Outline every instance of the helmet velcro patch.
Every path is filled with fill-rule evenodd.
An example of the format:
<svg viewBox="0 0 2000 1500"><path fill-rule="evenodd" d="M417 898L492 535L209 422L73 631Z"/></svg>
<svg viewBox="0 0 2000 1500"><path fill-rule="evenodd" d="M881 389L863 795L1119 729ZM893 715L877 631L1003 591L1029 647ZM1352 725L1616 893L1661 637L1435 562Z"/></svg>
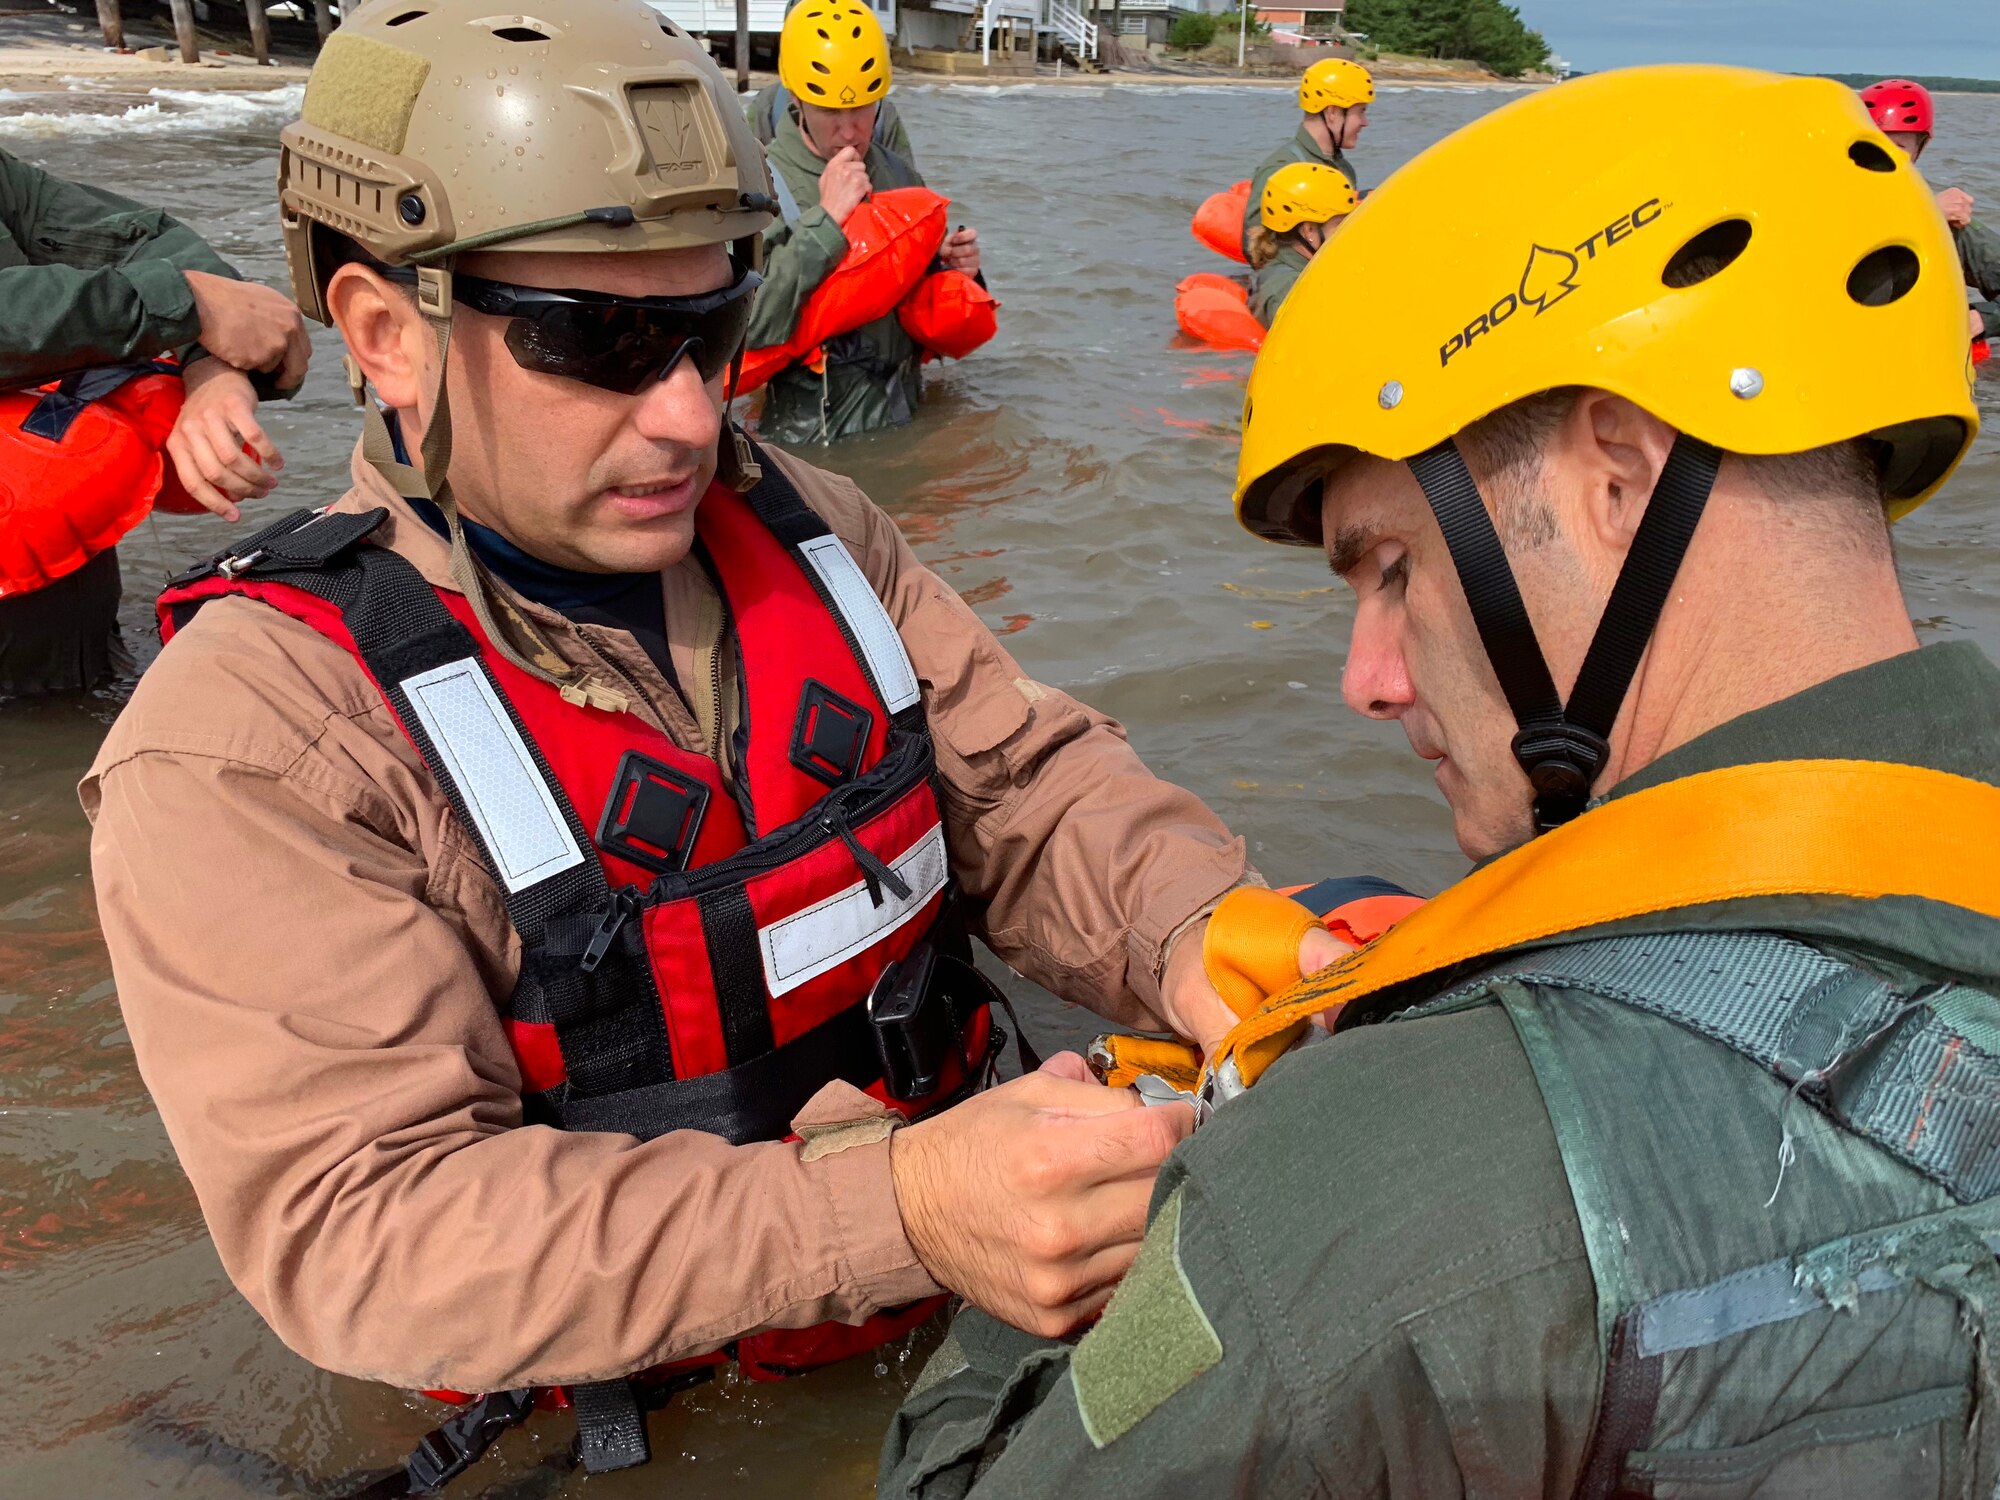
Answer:
<svg viewBox="0 0 2000 1500"><path fill-rule="evenodd" d="M308 125L383 152L401 154L419 94L432 66L427 58L363 35L336 32L326 43L311 74L302 106L302 119Z"/></svg>

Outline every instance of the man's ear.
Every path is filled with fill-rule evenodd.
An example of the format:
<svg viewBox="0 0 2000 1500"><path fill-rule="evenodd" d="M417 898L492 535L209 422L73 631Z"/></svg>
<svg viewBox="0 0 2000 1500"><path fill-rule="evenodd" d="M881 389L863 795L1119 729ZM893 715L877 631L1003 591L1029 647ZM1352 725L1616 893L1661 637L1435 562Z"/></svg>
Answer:
<svg viewBox="0 0 2000 1500"><path fill-rule="evenodd" d="M415 411L428 374L428 356L436 346L411 298L400 288L365 267L350 263L339 267L330 278L325 296L327 308L348 349L384 403L394 410Z"/></svg>
<svg viewBox="0 0 2000 1500"><path fill-rule="evenodd" d="M1627 551L1677 435L1672 427L1623 397L1599 390L1588 390L1577 400L1559 430L1556 445L1571 472L1577 476L1581 510L1579 520L1592 538L1620 555Z"/></svg>

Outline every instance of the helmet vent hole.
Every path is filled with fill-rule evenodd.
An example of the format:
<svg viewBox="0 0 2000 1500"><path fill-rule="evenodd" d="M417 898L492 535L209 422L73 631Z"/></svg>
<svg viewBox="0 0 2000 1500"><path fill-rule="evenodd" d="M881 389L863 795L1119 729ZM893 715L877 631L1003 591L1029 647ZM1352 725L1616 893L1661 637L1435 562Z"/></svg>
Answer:
<svg viewBox="0 0 2000 1500"><path fill-rule="evenodd" d="M1848 149L1848 156L1856 165L1871 172L1890 173L1896 169L1896 163L1890 153L1871 141L1861 140L1853 143Z"/></svg>
<svg viewBox="0 0 2000 1500"><path fill-rule="evenodd" d="M810 66L814 72L824 75L830 75L831 70L827 65L815 59L810 60Z"/></svg>
<svg viewBox="0 0 2000 1500"><path fill-rule="evenodd" d="M873 69L875 65L876 59L871 56L864 60L859 70L860 72L865 73Z"/></svg>
<svg viewBox="0 0 2000 1500"><path fill-rule="evenodd" d="M663 32L670 37L680 37L685 34L672 22L663 17L660 20L660 25Z"/></svg>
<svg viewBox="0 0 2000 1500"><path fill-rule="evenodd" d="M492 35L503 40L518 43L547 42L549 38L546 33L524 26L510 26L496 29Z"/></svg>
<svg viewBox="0 0 2000 1500"><path fill-rule="evenodd" d="M424 10L408 10L390 19L386 24L391 27L400 26L424 17L428 12Z"/></svg>
<svg viewBox="0 0 2000 1500"><path fill-rule="evenodd" d="M1732 264L1748 246L1753 231L1748 220L1737 218L1722 221L1698 233L1682 245L1667 262L1661 273L1662 283L1670 288L1681 289L1694 286L1711 278Z"/></svg>
<svg viewBox="0 0 2000 1500"><path fill-rule="evenodd" d="M1916 284L1920 271L1920 262L1915 252L1907 246L1893 245L1873 251L1856 264L1847 279L1847 293L1855 302L1868 306L1884 306L1903 298Z"/></svg>

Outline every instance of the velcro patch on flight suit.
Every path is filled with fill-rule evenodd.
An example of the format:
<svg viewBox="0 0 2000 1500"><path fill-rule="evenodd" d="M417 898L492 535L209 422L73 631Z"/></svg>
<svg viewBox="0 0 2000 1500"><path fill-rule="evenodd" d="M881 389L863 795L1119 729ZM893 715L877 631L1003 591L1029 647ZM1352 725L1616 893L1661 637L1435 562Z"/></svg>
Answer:
<svg viewBox="0 0 2000 1500"><path fill-rule="evenodd" d="M1100 1322L1078 1344L1071 1361L1074 1390L1083 1429L1094 1446L1101 1449L1125 1434L1166 1400L1220 1360L1223 1347L1184 1272L1178 1251L1183 1190L1177 1188L1162 1205L1128 1274L1112 1298Z"/></svg>

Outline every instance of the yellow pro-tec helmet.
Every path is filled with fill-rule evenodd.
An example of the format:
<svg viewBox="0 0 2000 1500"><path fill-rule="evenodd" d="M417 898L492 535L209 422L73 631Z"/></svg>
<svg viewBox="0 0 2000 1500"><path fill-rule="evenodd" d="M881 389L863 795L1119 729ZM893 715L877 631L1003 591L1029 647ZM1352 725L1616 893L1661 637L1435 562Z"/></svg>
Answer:
<svg viewBox="0 0 2000 1500"><path fill-rule="evenodd" d="M1324 223L1352 212L1357 202L1356 191L1342 171L1319 163L1291 163L1275 172L1266 183L1261 200L1261 223L1272 233L1283 234L1303 223Z"/></svg>
<svg viewBox="0 0 2000 1500"><path fill-rule="evenodd" d="M1329 108L1347 108L1372 103L1375 97L1375 87L1369 70L1360 64L1344 58L1330 58L1313 63L1301 77L1298 94L1299 106L1305 113L1315 115Z"/></svg>
<svg viewBox="0 0 2000 1500"><path fill-rule="evenodd" d="M888 43L875 13L855 0L804 0L787 15L780 35L779 74L781 83L799 100L826 108L853 109L877 103L887 95L892 78Z"/></svg>
<svg viewBox="0 0 2000 1500"><path fill-rule="evenodd" d="M1833 82L1721 67L1666 66L1613 71L1536 92L1458 130L1398 171L1356 210L1289 297L1251 374L1236 495L1240 520L1266 538L1310 546L1320 540L1317 508L1299 498L1332 459L1356 451L1398 461L1422 453L1498 407L1559 386L1609 389L1724 452L1779 455L1869 435L1887 444L1886 485L1892 520L1931 496L1977 433L1962 277L1952 237L1924 181L1875 128L1853 92Z"/></svg>

